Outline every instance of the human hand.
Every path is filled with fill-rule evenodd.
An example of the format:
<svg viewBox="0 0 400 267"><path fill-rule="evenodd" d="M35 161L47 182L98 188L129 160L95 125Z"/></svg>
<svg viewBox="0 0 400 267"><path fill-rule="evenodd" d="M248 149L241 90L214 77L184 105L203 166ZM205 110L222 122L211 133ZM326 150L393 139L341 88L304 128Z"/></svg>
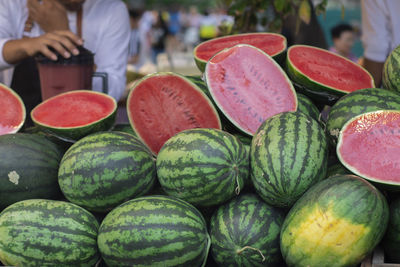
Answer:
<svg viewBox="0 0 400 267"><path fill-rule="evenodd" d="M46 32L58 31L63 30L69 30L69 25L68 21L67 12L65 8L62 4L55 0L42 0L41 2L38 0L27 0L27 6L31 19L38 23L42 30Z"/></svg>
<svg viewBox="0 0 400 267"><path fill-rule="evenodd" d="M76 35L69 31L55 31L53 32L47 33L35 38L27 38L27 42L25 48L26 52L28 56L33 56L37 54L37 53L41 53L48 58L53 60L57 60L56 54L49 49L52 48L64 57L69 58L71 54L75 55L80 54L76 46L78 45L82 45L83 41Z"/></svg>

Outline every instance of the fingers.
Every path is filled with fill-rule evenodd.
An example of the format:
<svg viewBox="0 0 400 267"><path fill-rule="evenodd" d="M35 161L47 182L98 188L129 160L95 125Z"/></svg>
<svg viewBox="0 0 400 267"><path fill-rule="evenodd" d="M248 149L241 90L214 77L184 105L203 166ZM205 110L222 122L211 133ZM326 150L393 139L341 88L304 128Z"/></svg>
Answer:
<svg viewBox="0 0 400 267"><path fill-rule="evenodd" d="M76 46L78 44L83 44L82 40L71 32L69 31L58 31L56 32L48 33L39 37L38 37L40 44L38 50L47 57L53 60L57 60L56 54L52 52L49 48L50 47L52 48L65 58L69 58L71 55L78 55L79 51Z"/></svg>
<svg viewBox="0 0 400 267"><path fill-rule="evenodd" d="M73 41L76 45L83 45L83 40L81 38L70 31L56 31L55 33L62 36L66 37Z"/></svg>

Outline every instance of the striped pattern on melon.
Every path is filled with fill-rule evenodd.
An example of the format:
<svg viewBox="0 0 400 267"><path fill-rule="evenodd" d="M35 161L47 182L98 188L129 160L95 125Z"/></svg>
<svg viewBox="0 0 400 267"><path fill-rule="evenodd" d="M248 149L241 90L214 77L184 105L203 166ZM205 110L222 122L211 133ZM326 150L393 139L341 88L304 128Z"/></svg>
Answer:
<svg viewBox="0 0 400 267"><path fill-rule="evenodd" d="M221 266L282 266L279 242L279 236L284 217L284 213L280 210L270 206L261 200L257 195L251 194L244 194L219 207L212 217L210 228L210 232L212 243L211 252L214 259Z"/></svg>
<svg viewBox="0 0 400 267"><path fill-rule="evenodd" d="M329 112L326 128L327 134L335 141L336 141L344 124L349 120L354 117L361 114L373 111L382 110L400 110L400 94L388 90L375 88L368 88L355 91L343 97L333 106Z"/></svg>
<svg viewBox="0 0 400 267"><path fill-rule="evenodd" d="M399 61L400 55L400 46L397 46L391 53L386 60L383 68L382 77L382 83L384 88L395 91L400 92L400 65Z"/></svg>
<svg viewBox="0 0 400 267"><path fill-rule="evenodd" d="M18 201L34 198L43 198L50 199L58 197L60 193L57 181L57 174L62 154L61 150L53 143L44 137L39 135L33 134L18 133L0 136L0 210Z"/></svg>
<svg viewBox="0 0 400 267"><path fill-rule="evenodd" d="M147 147L135 136L121 132L100 132L83 138L74 144L65 154L61 162L58 176L60 187L67 199L76 204L93 211L105 212L122 203L126 200L147 193L153 185L156 179L155 161Z"/></svg>
<svg viewBox="0 0 400 267"><path fill-rule="evenodd" d="M37 199L20 201L14 204L5 209L0 215L0 259L3 264L17 266L94 266L100 257L97 246L97 233L99 225L95 217L84 209L71 203L60 201Z"/></svg>
<svg viewBox="0 0 400 267"><path fill-rule="evenodd" d="M210 241L205 222L200 212L187 202L167 196L148 196L131 200L119 206L110 212L103 221L99 230L98 245L104 260L108 266L189 266L200 266L206 262Z"/></svg>
<svg viewBox="0 0 400 267"><path fill-rule="evenodd" d="M220 204L239 194L249 173L249 159L245 147L237 138L230 134L216 129L192 129L181 132L167 141L159 152L156 163L157 169L157 174L161 185L167 194L177 197L196 205L203 206L208 206Z"/></svg>
<svg viewBox="0 0 400 267"><path fill-rule="evenodd" d="M280 235L281 252L288 266L316 266L321 267L344 266L356 266L372 251L382 238L385 232L389 215L389 209L385 198L377 189L364 179L353 175L338 175L322 181L309 189L296 203L285 218Z"/></svg>
<svg viewBox="0 0 400 267"><path fill-rule="evenodd" d="M297 111L303 112L305 114L309 116L317 121L319 121L320 113L318 109L308 97L300 93L295 93L297 94L298 106Z"/></svg>
<svg viewBox="0 0 400 267"><path fill-rule="evenodd" d="M251 176L255 189L266 202L272 205L280 207L289 207L310 187L317 182L325 178L327 166L328 147L324 131L319 124L308 116L300 112L285 112L274 116L267 120L262 124L253 138L250 152L251 164Z"/></svg>

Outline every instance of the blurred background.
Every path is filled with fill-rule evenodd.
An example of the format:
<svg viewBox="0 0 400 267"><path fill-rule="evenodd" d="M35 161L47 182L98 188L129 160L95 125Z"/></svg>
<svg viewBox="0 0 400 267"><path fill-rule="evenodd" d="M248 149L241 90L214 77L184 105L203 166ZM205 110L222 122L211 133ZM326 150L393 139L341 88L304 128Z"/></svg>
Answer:
<svg viewBox="0 0 400 267"><path fill-rule="evenodd" d="M288 45L297 44L308 44L328 49L334 47L331 30L337 25L342 24L350 25L354 33L354 38L351 49L352 53L356 58L360 58L363 52L360 40L361 17L360 0L227 0L126 0L130 13L132 33L131 37L128 80L135 79L136 74L147 74L156 71L172 71L187 75L200 75L193 59L193 48L201 42L209 39L234 33L253 32L276 32L284 34L288 40Z"/></svg>

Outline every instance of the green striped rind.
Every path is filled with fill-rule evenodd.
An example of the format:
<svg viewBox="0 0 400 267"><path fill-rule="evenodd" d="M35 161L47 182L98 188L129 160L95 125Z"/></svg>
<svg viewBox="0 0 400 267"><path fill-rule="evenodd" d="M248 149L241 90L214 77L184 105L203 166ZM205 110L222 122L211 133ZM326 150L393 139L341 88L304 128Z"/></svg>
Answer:
<svg viewBox="0 0 400 267"><path fill-rule="evenodd" d="M295 94L297 94L298 106L297 111L299 111L309 116L317 121L319 121L320 113L318 109L309 98L302 94L298 93Z"/></svg>
<svg viewBox="0 0 400 267"><path fill-rule="evenodd" d="M116 117L117 113L117 103L115 99L105 94L98 92L92 91L82 90L82 92L95 94L100 95L112 101L114 106L112 110L108 115L101 119L89 124L81 126L73 127L53 127L49 125L41 123L38 119L33 116L34 111L36 108L31 112L31 116L33 123L44 131L49 133L61 139L69 141L76 141L87 135L97 132L101 131L105 131L111 129L115 122ZM71 92L75 93L79 93L79 89ZM50 100L50 99L43 102L38 105L41 105ZM64 94L69 94L68 92Z"/></svg>
<svg viewBox="0 0 400 267"><path fill-rule="evenodd" d="M211 95L206 84L203 80L201 76L191 75L193 76L185 76L185 77L197 86L204 93L208 96L210 100L212 100Z"/></svg>
<svg viewBox="0 0 400 267"><path fill-rule="evenodd" d="M358 115L368 112L380 110L400 110L400 94L388 90L373 88L369 88L367 89L362 89L351 93L342 98L333 106L329 112L326 128L327 135L331 137L335 144L339 136L340 131L345 123L352 118Z"/></svg>
<svg viewBox="0 0 400 267"><path fill-rule="evenodd" d="M204 60L197 57L196 50L197 52L198 47L205 45L207 45L211 43L219 40L223 40L227 37L229 38L229 36L222 36L223 37L214 38L210 40L201 43L195 47L193 52L196 65L201 72L204 73L206 67L207 61ZM276 62L282 66L284 64L285 54L286 56L287 41L285 37L281 35L284 39L284 49L273 55L270 55ZM243 36L255 34L255 35L259 35L262 33L246 33L242 34L237 34L234 36L238 36L242 35ZM271 33L265 33L269 35L275 34L273 35L279 35L281 34ZM228 48L233 45L229 45L231 46L225 47Z"/></svg>
<svg viewBox="0 0 400 267"><path fill-rule="evenodd" d="M280 249L279 244L279 236L284 217L283 212L263 202L258 196L251 194L244 194L217 209L212 217L210 227L210 232L212 243L211 252L214 259L220 266L282 266ZM252 247L240 251L247 246ZM265 259L263 262L263 255Z"/></svg>
<svg viewBox="0 0 400 267"><path fill-rule="evenodd" d="M328 92L338 96L342 96L348 94L348 92L322 84L318 82L313 80L300 72L292 63L289 58L290 50L297 47L311 47L305 45L293 45L288 49L286 63L288 76L296 83L297 83L311 91L322 92ZM327 53L331 53L338 57L339 57L350 62L361 69L362 69L369 75L370 79L371 87L373 87L374 83L373 77L363 68L350 60L346 58L323 49L315 47L311 48L319 49Z"/></svg>
<svg viewBox="0 0 400 267"><path fill-rule="evenodd" d="M398 47L394 49L386 60L384 66L382 75L382 79L383 87L387 89L395 91L400 92L400 61L399 63L400 55L400 46L398 46Z"/></svg>
<svg viewBox="0 0 400 267"><path fill-rule="evenodd" d="M263 199L268 203L274 206L283 207L289 207L310 187L317 182L325 178L327 167L328 147L324 131L317 122L301 112L285 112L276 115L266 120L260 127L253 138L250 152L251 164L251 179L256 190Z"/></svg>
<svg viewBox="0 0 400 267"><path fill-rule="evenodd" d="M96 241L98 228L99 226L95 217L84 209L71 203L66 202L40 199L33 199L19 202L12 205L5 209L0 215L0 259L2 264L16 266L94 266L99 259L99 255Z"/></svg>
<svg viewBox="0 0 400 267"><path fill-rule="evenodd" d="M392 262L400 262L400 198L396 198L390 205L390 217L388 227L385 236L383 240L383 245L386 257Z"/></svg>
<svg viewBox="0 0 400 267"><path fill-rule="evenodd" d="M355 266L359 263L372 251L382 238L385 232L389 215L388 205L383 195L374 187L362 178L352 175L340 175L322 181L311 188L296 202L286 217L281 230L281 252L288 266L316 266L320 267L345 266Z"/></svg>
<svg viewBox="0 0 400 267"><path fill-rule="evenodd" d="M0 136L0 210L11 204L21 200L36 198L44 198L48 199L57 198L60 192L57 181L57 175L58 169L62 156L61 150L53 143L42 136L34 134L17 133Z"/></svg>
<svg viewBox="0 0 400 267"><path fill-rule="evenodd" d="M99 132L83 138L74 144L65 154L61 162L58 175L58 179L60 187L67 199L76 204L93 211L105 212L129 199L145 194L151 189L156 179L155 161L151 153L139 139L132 135L121 132Z"/></svg>
<svg viewBox="0 0 400 267"><path fill-rule="evenodd" d="M22 119L19 124L14 126L14 129L10 132L8 133L15 133L19 131L23 125L25 121L26 117L26 109L24 103L18 94L13 90L5 85L1 83L0 84L0 88L8 92L14 96L19 102L22 109L23 114Z"/></svg>
<svg viewBox="0 0 400 267"><path fill-rule="evenodd" d="M119 206L110 212L103 221L99 230L98 245L103 258L108 266L166 266L199 266L205 262L210 244L210 240L204 219L199 211L187 202L169 196L148 196L131 200Z"/></svg>
<svg viewBox="0 0 400 267"><path fill-rule="evenodd" d="M157 174L161 185L167 194L174 196L199 206L208 206L220 204L230 199L240 192L244 185L244 180L247 179L249 172L249 159L245 146L236 138L230 134L216 129L190 129L182 132L174 136L165 143L158 155L156 164L157 168Z"/></svg>

